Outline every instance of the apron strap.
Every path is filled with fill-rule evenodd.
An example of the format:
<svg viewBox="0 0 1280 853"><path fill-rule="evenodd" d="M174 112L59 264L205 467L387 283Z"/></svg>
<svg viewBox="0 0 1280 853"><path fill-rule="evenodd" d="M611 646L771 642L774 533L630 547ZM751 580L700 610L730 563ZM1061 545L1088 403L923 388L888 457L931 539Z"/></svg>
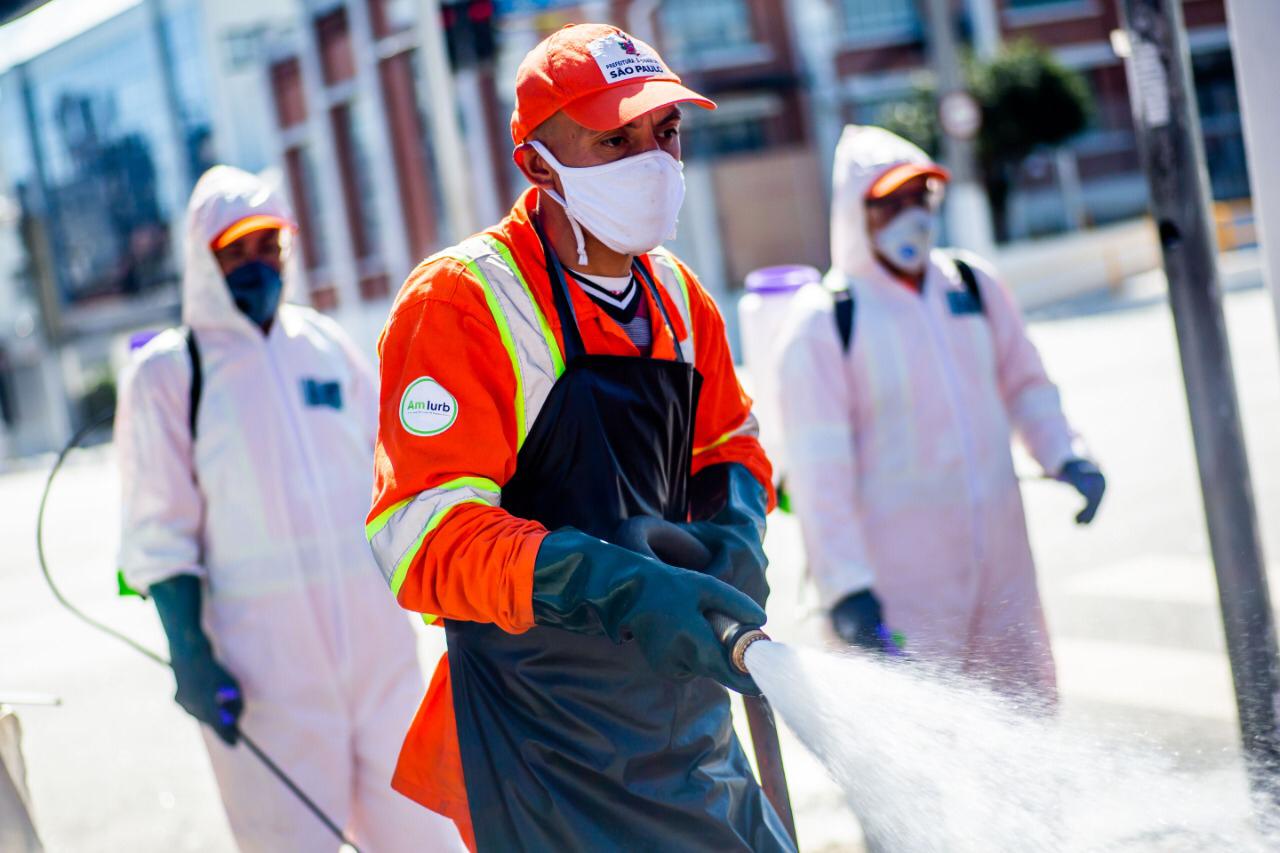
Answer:
<svg viewBox="0 0 1280 853"><path fill-rule="evenodd" d="M666 324L672 339L676 362L684 363L685 359L679 339L664 302L652 277L648 271L638 258L633 258L633 264L634 268L648 288Z"/></svg>
<svg viewBox="0 0 1280 853"><path fill-rule="evenodd" d="M551 280L553 293L553 301L560 323L565 346L564 361L566 365L587 352L577 322L567 282L567 278L558 257L550 245L536 217L532 217L531 221L542 245L548 275Z"/></svg>

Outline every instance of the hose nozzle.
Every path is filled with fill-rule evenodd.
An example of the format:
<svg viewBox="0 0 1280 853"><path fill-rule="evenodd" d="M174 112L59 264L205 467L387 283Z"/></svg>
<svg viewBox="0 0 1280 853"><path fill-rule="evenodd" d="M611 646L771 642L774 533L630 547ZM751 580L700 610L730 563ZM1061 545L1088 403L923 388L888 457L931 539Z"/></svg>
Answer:
<svg viewBox="0 0 1280 853"><path fill-rule="evenodd" d="M707 613L707 618L720 641L725 647L735 668L744 674L750 674L745 661L746 649L757 641L771 639L760 627L745 625L717 612Z"/></svg>

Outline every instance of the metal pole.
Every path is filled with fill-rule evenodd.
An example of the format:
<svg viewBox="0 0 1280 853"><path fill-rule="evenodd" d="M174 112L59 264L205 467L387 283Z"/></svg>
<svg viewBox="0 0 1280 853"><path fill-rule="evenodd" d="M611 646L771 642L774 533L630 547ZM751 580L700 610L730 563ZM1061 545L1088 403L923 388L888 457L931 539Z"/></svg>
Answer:
<svg viewBox="0 0 1280 853"><path fill-rule="evenodd" d="M170 193L175 203L173 220L177 223L183 222L188 198L197 177L193 173L185 124L186 112L177 81L174 57L167 37L164 10L158 0L148 0L145 4L150 37L160 70L159 83L166 109L159 111L174 150L174 163L176 182ZM173 229L179 245L185 238L185 229L179 226Z"/></svg>
<svg viewBox="0 0 1280 853"><path fill-rule="evenodd" d="M1204 506L1238 708L1244 752L1254 795L1276 801L1275 771L1280 768L1280 741L1276 725L1280 683L1277 676L1276 639L1225 326L1208 207L1207 175L1180 0L1121 0L1122 19L1128 39L1126 68L1140 152L1149 183L1152 209L1159 232L1186 388Z"/></svg>
<svg viewBox="0 0 1280 853"><path fill-rule="evenodd" d="M966 6L971 23L974 50L978 57L985 60L991 59L999 52L1002 42L1002 35L1000 21L1000 13L995 0L966 0Z"/></svg>
<svg viewBox="0 0 1280 853"><path fill-rule="evenodd" d="M943 159L952 176L948 190L946 210L949 239L953 244L987 257L995 251L989 203L975 161L975 150L972 138L947 132L945 119L942 137ZM934 73L936 77L938 103L942 106L948 97L967 92L959 55L951 5L947 0L925 0L927 36Z"/></svg>
<svg viewBox="0 0 1280 853"><path fill-rule="evenodd" d="M1262 259L1263 279L1270 289L1278 329L1280 329L1280 159L1274 155L1280 148L1280 112L1275 105L1275 81L1280 78L1280 60L1274 47L1280 43L1280 19L1275 0L1230 0L1228 7L1229 28L1248 162L1254 218Z"/></svg>
<svg viewBox="0 0 1280 853"><path fill-rule="evenodd" d="M806 101L825 198L829 201L831 188L830 173L835 151L844 126L844 98L836 62L841 34L845 26L833 5L833 0L788 0L786 8L791 26L791 45L803 69Z"/></svg>
<svg viewBox="0 0 1280 853"><path fill-rule="evenodd" d="M458 113L462 118L463 141L472 197L471 209L480 222L491 223L500 219L506 212L506 206L500 196L490 148L491 129L486 112L483 88L485 84L479 68L472 64L453 71L454 89L457 97ZM506 132L496 131L505 137Z"/></svg>
<svg viewBox="0 0 1280 853"><path fill-rule="evenodd" d="M480 228L469 179L471 170L461 127L455 92L455 83L442 24L439 0L419 0L417 7L420 70L424 85L418 87L422 112L429 117L428 124L447 212L446 228L452 233L451 241L460 240Z"/></svg>

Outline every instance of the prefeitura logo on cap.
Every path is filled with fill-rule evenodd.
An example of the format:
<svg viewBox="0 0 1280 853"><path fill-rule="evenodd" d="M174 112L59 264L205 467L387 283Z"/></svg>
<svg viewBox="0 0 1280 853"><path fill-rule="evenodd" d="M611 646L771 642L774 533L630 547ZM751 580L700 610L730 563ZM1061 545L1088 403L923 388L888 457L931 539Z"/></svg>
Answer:
<svg viewBox="0 0 1280 853"><path fill-rule="evenodd" d="M592 41L588 47L606 81L611 84L644 78L667 73L661 59L648 46L634 40L626 34L618 31Z"/></svg>
<svg viewBox="0 0 1280 853"><path fill-rule="evenodd" d="M456 422L459 408L455 397L431 377L423 376L413 381L404 392L400 406L400 420L405 430L416 436L432 436L445 432Z"/></svg>

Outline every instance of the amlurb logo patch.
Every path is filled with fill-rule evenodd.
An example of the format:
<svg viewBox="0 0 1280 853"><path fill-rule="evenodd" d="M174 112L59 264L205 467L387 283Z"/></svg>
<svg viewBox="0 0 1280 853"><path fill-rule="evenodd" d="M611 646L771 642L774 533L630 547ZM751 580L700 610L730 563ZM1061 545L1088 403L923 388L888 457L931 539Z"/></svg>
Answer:
<svg viewBox="0 0 1280 853"><path fill-rule="evenodd" d="M606 81L612 84L667 73L658 56L645 46L635 41L629 36L619 31L597 39L589 44L589 49Z"/></svg>
<svg viewBox="0 0 1280 853"><path fill-rule="evenodd" d="M458 415L458 404L453 395L431 377L424 376L413 381L405 390L400 405L400 420L405 430L414 435L431 436L443 433L452 426Z"/></svg>

